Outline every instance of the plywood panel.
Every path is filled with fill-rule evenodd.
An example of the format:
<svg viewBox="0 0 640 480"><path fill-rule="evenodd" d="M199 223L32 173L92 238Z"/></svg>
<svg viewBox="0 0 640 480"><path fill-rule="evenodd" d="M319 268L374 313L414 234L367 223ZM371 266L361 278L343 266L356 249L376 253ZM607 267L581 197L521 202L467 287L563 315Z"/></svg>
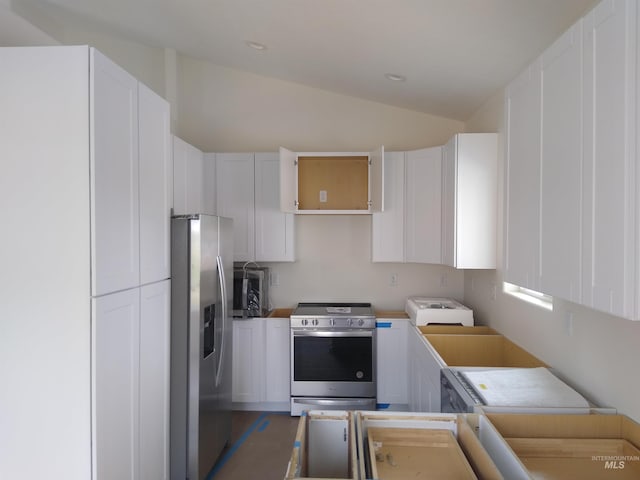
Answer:
<svg viewBox="0 0 640 480"><path fill-rule="evenodd" d="M627 441L623 439L579 438L506 438L507 442L534 478L557 480L569 478L591 479L595 480L606 477L612 476L618 479L640 479L640 461L630 459L640 458L640 451ZM598 457L608 457L620 459L608 464Z"/></svg>
<svg viewBox="0 0 640 480"><path fill-rule="evenodd" d="M368 156L347 156L313 157L298 157L298 210L368 210L368 179L369 171Z"/></svg>
<svg viewBox="0 0 640 480"><path fill-rule="evenodd" d="M477 478L456 440L452 431L435 429L385 428L368 428L368 434L373 478L389 480L410 478L415 479L453 479L460 480Z"/></svg>
<svg viewBox="0 0 640 480"><path fill-rule="evenodd" d="M531 367L546 366L544 363L503 336L490 334L478 335L432 334L426 334L426 338L439 354L448 366L472 366L495 367Z"/></svg>

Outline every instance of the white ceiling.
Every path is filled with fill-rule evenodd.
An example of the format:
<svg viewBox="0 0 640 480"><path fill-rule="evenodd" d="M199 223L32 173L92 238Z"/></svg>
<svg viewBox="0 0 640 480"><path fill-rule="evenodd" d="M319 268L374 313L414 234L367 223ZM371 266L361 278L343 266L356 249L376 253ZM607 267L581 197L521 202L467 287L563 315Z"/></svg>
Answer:
<svg viewBox="0 0 640 480"><path fill-rule="evenodd" d="M511 79L569 26L595 4L597 0L41 0L35 2L64 22L82 22L151 46L175 48L178 52L218 64L348 95L464 121L488 98ZM386 72L406 76L406 82L392 82L385 78ZM267 50L257 51L247 46L247 40L267 45Z"/></svg>

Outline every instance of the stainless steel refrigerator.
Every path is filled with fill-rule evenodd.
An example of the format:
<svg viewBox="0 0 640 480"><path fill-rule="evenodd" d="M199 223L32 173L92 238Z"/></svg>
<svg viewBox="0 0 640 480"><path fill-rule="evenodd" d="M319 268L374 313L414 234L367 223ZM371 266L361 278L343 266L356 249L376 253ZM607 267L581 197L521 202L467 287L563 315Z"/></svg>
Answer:
<svg viewBox="0 0 640 480"><path fill-rule="evenodd" d="M202 480L207 476L230 437L231 425L231 388L233 280L233 240L232 219L202 214L173 216L171 253L172 281L171 351L171 411L170 454L172 480Z"/></svg>

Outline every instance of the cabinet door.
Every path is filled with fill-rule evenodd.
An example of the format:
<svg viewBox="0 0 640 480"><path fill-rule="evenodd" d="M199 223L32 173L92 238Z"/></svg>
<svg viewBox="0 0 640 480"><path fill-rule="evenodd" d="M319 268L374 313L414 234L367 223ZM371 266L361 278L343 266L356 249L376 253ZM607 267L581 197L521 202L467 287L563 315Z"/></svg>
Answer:
<svg viewBox="0 0 640 480"><path fill-rule="evenodd" d="M540 185L541 92L540 75L540 62L536 61L508 86L506 94L506 124L507 134L506 157L505 227L504 276L505 281L539 291L538 270L539 251Z"/></svg>
<svg viewBox="0 0 640 480"><path fill-rule="evenodd" d="M294 261L294 213L285 213L280 210L280 182L279 167L280 159L278 153L255 153L255 261Z"/></svg>
<svg viewBox="0 0 640 480"><path fill-rule="evenodd" d="M139 462L140 480L169 480L169 418L170 326L170 281L166 280L141 287L140 292L140 338L139 393L140 441Z"/></svg>
<svg viewBox="0 0 640 480"><path fill-rule="evenodd" d="M222 153L216 155L216 188L218 215L233 218L234 246L234 261L255 261L254 190L254 153Z"/></svg>
<svg viewBox="0 0 640 480"><path fill-rule="evenodd" d="M385 205L384 212L377 212L372 214L372 262L404 262L404 231L405 225L404 221L405 171L405 152L385 152L384 177Z"/></svg>
<svg viewBox="0 0 640 480"><path fill-rule="evenodd" d="M140 283L145 284L168 278L170 274L170 190L171 158L170 113L169 104L143 84L139 84L139 140L140 202Z"/></svg>
<svg viewBox="0 0 640 480"><path fill-rule="evenodd" d="M442 147L433 147L415 151L407 152L405 176L406 190L405 230L406 234L405 244L406 262L441 264L441 169Z"/></svg>
<svg viewBox="0 0 640 480"><path fill-rule="evenodd" d="M266 359L265 364L266 369L265 374L265 401L270 402L280 402L289 403L290 397L290 337L289 318L269 318L264 320L266 333L265 354Z"/></svg>
<svg viewBox="0 0 640 480"><path fill-rule="evenodd" d="M203 209L203 153L198 149L179 138L174 136L173 141L173 187L174 191L173 196L174 203L173 208L175 215L197 213L201 213Z"/></svg>
<svg viewBox="0 0 640 480"><path fill-rule="evenodd" d="M637 245L634 213L637 208L636 196L637 158L635 145L638 134L635 117L637 109L636 36L637 16L637 1L611 0L599 4L584 18L584 156L584 193L583 242L584 260L583 301L587 306L612 314L630 318L635 316L634 303L637 290L634 273L637 269Z"/></svg>
<svg viewBox="0 0 640 480"><path fill-rule="evenodd" d="M92 295L100 295L137 286L139 282L139 176L138 151L138 83L136 79L94 49L91 49L91 76L92 96L90 104L92 150L91 161L91 171Z"/></svg>
<svg viewBox="0 0 640 480"><path fill-rule="evenodd" d="M139 394L139 340L140 290L136 288L92 299L92 411L94 427L92 430L93 478L97 480L133 480L138 478L139 420L138 416Z"/></svg>
<svg viewBox="0 0 640 480"><path fill-rule="evenodd" d="M408 356L408 334L409 320L390 319L378 319L376 328L377 340L377 403L408 404L408 381L407 377L409 369Z"/></svg>
<svg viewBox="0 0 640 480"><path fill-rule="evenodd" d="M582 22L578 22L553 44L541 57L542 112L541 123L542 140L541 144L540 227L540 290L544 293L577 302L580 298L581 264L580 250L581 236L581 202L582 138L581 118L582 114Z"/></svg>
<svg viewBox="0 0 640 480"><path fill-rule="evenodd" d="M280 163L279 167L280 185L280 209L284 212L290 212L292 213L297 211L297 156L296 152L280 147L279 151Z"/></svg>
<svg viewBox="0 0 640 480"><path fill-rule="evenodd" d="M456 245L456 217L457 161L457 142L458 136L453 136L443 148L442 165L442 230L441 234L442 242L442 263L455 268L457 264L456 254L457 250Z"/></svg>
<svg viewBox="0 0 640 480"><path fill-rule="evenodd" d="M264 323L262 319L233 320L233 350L232 373L232 401L239 403L250 403L262 401L265 369L264 354Z"/></svg>
<svg viewBox="0 0 640 480"><path fill-rule="evenodd" d="M369 191L370 211L375 212L382 212L385 208L385 187L384 178L385 170L384 166L385 160L384 147L382 146L369 153L370 164L369 173Z"/></svg>

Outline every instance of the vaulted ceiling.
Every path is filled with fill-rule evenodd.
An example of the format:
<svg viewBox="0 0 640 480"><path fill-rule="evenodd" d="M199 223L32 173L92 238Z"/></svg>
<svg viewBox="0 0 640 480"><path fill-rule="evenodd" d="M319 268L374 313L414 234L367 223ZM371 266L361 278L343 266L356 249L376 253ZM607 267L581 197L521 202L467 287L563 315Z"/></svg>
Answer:
<svg viewBox="0 0 640 480"><path fill-rule="evenodd" d="M213 63L343 94L464 121L489 97L510 80L568 27L595 4L596 0L133 0L41 0L34 2L49 14L64 22L87 25L152 46L175 49L182 54L208 60Z"/></svg>

